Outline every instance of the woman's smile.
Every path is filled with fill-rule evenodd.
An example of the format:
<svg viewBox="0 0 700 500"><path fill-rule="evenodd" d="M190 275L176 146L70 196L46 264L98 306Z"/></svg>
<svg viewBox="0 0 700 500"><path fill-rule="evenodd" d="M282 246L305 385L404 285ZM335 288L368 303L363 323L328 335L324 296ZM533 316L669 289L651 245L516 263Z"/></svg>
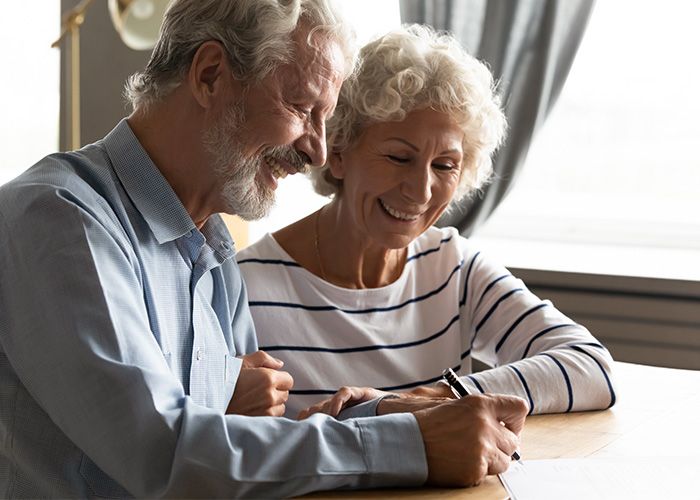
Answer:
<svg viewBox="0 0 700 500"><path fill-rule="evenodd" d="M393 207L382 199L380 197L379 202L380 205L389 216L400 221L405 222L414 222L420 217L421 213L411 213L405 212Z"/></svg>

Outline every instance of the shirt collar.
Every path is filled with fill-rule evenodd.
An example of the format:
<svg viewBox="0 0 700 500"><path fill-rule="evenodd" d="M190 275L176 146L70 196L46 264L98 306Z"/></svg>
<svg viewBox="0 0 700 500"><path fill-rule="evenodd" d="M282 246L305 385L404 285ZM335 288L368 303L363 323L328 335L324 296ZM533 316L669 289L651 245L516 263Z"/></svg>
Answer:
<svg viewBox="0 0 700 500"><path fill-rule="evenodd" d="M120 180L127 194L153 233L159 244L172 241L192 231L196 231L196 227L189 214L172 188L143 148L131 129L125 117L105 138L103 142L116 174Z"/></svg>
<svg viewBox="0 0 700 500"><path fill-rule="evenodd" d="M201 231L206 240L210 246L220 258L222 261L231 258L235 253L235 246L229 230L222 218L219 214L213 214L204 224Z"/></svg>

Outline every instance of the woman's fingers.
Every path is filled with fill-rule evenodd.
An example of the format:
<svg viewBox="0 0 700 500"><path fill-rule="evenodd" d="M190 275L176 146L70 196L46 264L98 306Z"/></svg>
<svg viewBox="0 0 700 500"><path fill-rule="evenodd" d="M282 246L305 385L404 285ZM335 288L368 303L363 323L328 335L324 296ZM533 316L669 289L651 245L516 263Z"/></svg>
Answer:
<svg viewBox="0 0 700 500"><path fill-rule="evenodd" d="M343 409L389 394L386 392L368 387L359 387L343 386L334 395L327 399L317 403L301 411L297 418L301 420L307 418L315 413L322 412L334 417L337 417Z"/></svg>

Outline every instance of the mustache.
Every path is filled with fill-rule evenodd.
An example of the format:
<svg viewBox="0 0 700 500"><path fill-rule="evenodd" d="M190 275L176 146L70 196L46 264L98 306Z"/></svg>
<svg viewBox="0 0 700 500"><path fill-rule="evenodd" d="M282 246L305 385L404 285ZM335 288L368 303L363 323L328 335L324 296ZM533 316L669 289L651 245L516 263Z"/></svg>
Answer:
<svg viewBox="0 0 700 500"><path fill-rule="evenodd" d="M264 152L263 156L267 157L271 157L276 160L281 160L293 166L298 172L306 174L310 171L310 167L311 159L303 152L298 152L291 146L278 146L270 148Z"/></svg>

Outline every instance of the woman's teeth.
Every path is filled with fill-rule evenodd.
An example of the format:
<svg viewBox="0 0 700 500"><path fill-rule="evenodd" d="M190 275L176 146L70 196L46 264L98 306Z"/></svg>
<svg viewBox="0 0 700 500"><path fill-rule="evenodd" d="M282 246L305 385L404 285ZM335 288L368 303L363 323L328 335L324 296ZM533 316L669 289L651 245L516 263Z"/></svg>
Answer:
<svg viewBox="0 0 700 500"><path fill-rule="evenodd" d="M266 161L270 167L272 173L275 178L284 178L289 174L286 170L280 166L278 162L272 157L266 157Z"/></svg>
<svg viewBox="0 0 700 500"><path fill-rule="evenodd" d="M420 215L414 215L399 211L387 205L384 201L380 199L379 201L384 209L393 217L401 220L410 221L416 220Z"/></svg>

